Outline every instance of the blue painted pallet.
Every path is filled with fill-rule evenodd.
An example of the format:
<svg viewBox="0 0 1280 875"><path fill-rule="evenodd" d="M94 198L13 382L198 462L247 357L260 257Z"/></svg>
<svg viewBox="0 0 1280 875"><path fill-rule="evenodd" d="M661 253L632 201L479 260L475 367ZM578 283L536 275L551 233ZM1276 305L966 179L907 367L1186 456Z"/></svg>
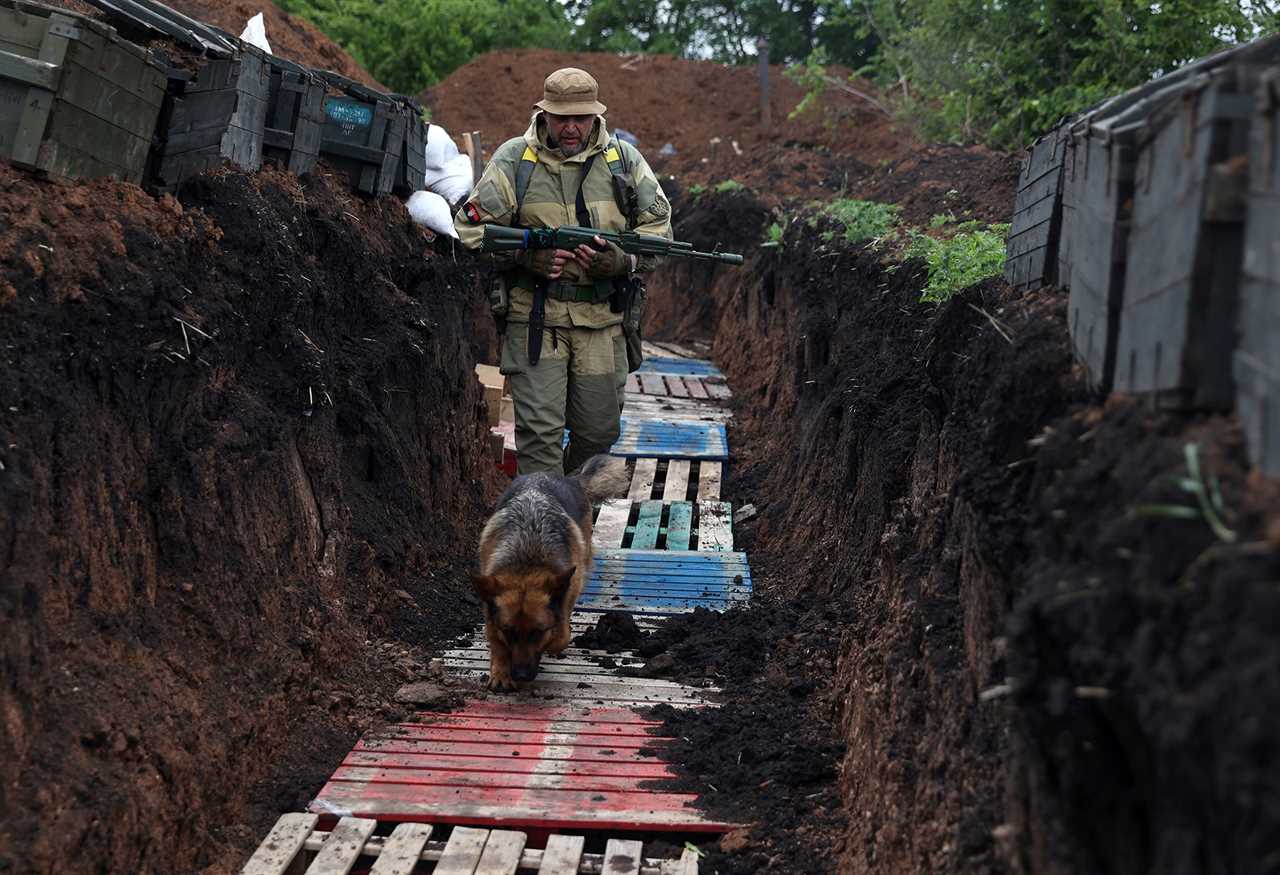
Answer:
<svg viewBox="0 0 1280 875"><path fill-rule="evenodd" d="M658 357L647 357L641 366L637 369L636 373L654 373L668 375L703 377L723 377L723 373L712 363L705 360Z"/></svg>
<svg viewBox="0 0 1280 875"><path fill-rule="evenodd" d="M750 598L752 584L746 553L657 550L629 550L612 549L597 551L592 573L576 608L586 612L622 611L640 614L667 614L687 612L698 606L719 611L743 604Z"/></svg>
<svg viewBox="0 0 1280 875"><path fill-rule="evenodd" d="M717 461L727 461L728 455L726 430L723 423L696 421L674 421L621 418L621 436L611 449L611 455L629 458L642 457L669 459L693 459ZM567 445L568 437L567 431L563 440Z"/></svg>

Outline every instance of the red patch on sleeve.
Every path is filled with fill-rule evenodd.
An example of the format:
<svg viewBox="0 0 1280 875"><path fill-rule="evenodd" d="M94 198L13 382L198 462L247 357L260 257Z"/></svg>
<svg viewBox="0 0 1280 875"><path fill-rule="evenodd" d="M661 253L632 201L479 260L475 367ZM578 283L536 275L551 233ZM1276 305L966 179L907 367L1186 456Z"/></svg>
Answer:
<svg viewBox="0 0 1280 875"><path fill-rule="evenodd" d="M482 221L480 213L476 205L472 202L467 202L463 207L463 212L470 224L480 224Z"/></svg>

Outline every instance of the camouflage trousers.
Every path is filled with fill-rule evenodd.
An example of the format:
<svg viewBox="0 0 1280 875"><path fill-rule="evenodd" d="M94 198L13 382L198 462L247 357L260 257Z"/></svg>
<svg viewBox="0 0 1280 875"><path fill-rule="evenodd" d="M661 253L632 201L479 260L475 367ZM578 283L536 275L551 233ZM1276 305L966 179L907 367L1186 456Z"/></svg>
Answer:
<svg viewBox="0 0 1280 875"><path fill-rule="evenodd" d="M618 439L628 366L624 336L620 325L603 328L544 328L540 361L533 367L528 362L528 324L508 322L502 345L500 371L509 377L514 408L518 474L542 471L571 473L594 454L607 452ZM563 432L567 426L570 434L568 446L562 451Z"/></svg>

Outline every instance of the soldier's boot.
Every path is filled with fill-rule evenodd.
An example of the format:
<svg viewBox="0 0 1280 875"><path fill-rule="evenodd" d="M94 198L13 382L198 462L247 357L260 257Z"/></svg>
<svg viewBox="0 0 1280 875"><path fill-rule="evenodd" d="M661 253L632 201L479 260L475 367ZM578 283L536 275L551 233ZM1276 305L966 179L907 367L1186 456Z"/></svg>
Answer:
<svg viewBox="0 0 1280 875"><path fill-rule="evenodd" d="M607 453L619 437L621 404L627 373L625 343L620 325L601 329L569 329L573 352L569 367L566 413L566 423L570 431L570 438L564 460L565 474L574 472L590 457L599 453Z"/></svg>
<svg viewBox="0 0 1280 875"><path fill-rule="evenodd" d="M554 343L552 328L544 329L540 361L536 366L529 366L527 342L528 325L524 323L509 323L504 334L500 363L500 372L509 377L514 408L518 474L527 474L542 471L560 473L563 469L563 442L570 355L569 344L563 341L568 329L555 329L561 339Z"/></svg>

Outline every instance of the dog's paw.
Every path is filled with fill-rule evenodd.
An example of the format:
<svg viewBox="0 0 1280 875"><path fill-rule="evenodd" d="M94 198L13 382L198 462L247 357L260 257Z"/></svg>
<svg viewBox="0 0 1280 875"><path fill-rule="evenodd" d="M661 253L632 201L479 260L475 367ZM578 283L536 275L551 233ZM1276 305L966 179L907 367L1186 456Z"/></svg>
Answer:
<svg viewBox="0 0 1280 875"><path fill-rule="evenodd" d="M495 692L515 692L518 688L516 682L506 673L501 675L491 675L487 685L489 690Z"/></svg>

